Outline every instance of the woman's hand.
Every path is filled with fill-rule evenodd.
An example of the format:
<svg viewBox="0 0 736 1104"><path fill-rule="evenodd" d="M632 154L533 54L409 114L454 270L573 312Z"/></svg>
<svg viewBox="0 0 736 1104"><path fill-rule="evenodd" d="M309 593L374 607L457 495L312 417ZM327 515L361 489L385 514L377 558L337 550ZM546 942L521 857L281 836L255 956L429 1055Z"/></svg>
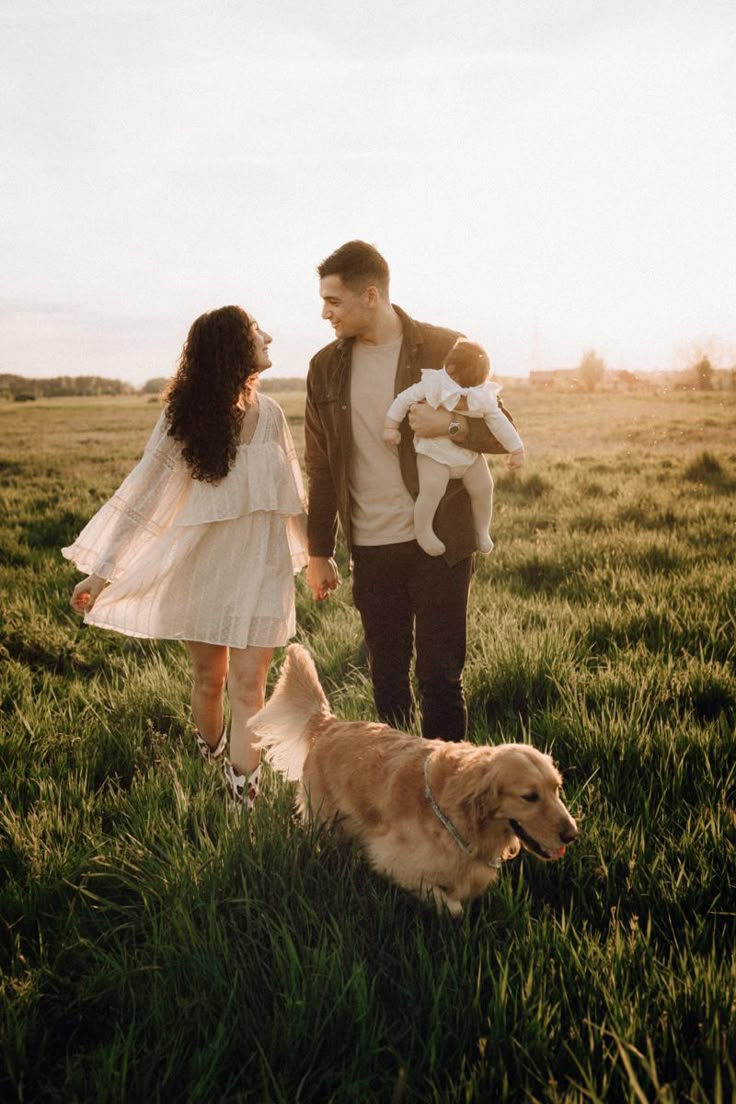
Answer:
<svg viewBox="0 0 736 1104"><path fill-rule="evenodd" d="M330 591L334 590L339 585L340 579L338 567L334 559L325 557L309 557L306 575L307 582L311 589L315 601L323 601L329 597Z"/></svg>
<svg viewBox="0 0 736 1104"><path fill-rule="evenodd" d="M98 596L107 585L107 581L95 574L91 574L76 585L73 591L70 601L71 608L82 616L92 609Z"/></svg>

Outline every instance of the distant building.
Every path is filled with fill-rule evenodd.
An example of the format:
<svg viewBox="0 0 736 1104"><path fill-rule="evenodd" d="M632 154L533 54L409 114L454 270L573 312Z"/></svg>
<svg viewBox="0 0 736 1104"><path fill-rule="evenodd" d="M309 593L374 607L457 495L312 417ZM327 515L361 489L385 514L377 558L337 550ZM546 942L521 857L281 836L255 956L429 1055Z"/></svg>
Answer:
<svg viewBox="0 0 736 1104"><path fill-rule="evenodd" d="M607 374L603 384L604 389L621 390L640 390L647 387L646 382L628 370L621 369Z"/></svg>
<svg viewBox="0 0 736 1104"><path fill-rule="evenodd" d="M577 390L580 386L579 376L577 368L558 368L558 369L530 371L529 378L532 386L540 388L550 388L570 390Z"/></svg>

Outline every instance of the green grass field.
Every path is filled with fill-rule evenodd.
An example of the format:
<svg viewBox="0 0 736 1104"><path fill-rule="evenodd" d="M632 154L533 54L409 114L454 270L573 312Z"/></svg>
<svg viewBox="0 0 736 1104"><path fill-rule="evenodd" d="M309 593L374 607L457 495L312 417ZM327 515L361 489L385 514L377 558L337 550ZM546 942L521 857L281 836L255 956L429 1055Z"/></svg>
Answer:
<svg viewBox="0 0 736 1104"><path fill-rule="evenodd" d="M189 735L187 662L179 645L131 640L82 627L67 605L77 572L58 555L140 455L158 408L142 399L56 400L0 405L1 532L0 689L3 710L0 755L0 1099L24 1101L412 1102L650 1102L717 1104L736 1101L736 575L736 394L568 395L517 388L503 393L529 449L528 465L513 477L496 461L495 552L479 561L473 585L466 681L473 741L527 740L552 753L566 777L566 800L579 821L580 839L560 863L545 865L526 855L507 865L495 887L454 923L370 873L353 848L327 833L304 831L291 812L292 791L269 774L264 800L250 819L228 810L218 772L199 761ZM335 711L347 717L374 718L362 640L347 581L327 606L315 606L298 579L299 638L311 649ZM283 394L299 448L303 443L301 395Z"/></svg>

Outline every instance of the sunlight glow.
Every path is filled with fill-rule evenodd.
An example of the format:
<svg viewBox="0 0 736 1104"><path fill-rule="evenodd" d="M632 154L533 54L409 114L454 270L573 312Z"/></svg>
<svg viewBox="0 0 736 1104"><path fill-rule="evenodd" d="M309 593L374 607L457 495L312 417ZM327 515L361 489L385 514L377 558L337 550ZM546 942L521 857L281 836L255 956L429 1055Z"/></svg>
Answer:
<svg viewBox="0 0 736 1104"><path fill-rule="evenodd" d="M258 4L150 5L145 25L122 0L65 8L63 19L51 4L20 5L2 17L2 62L12 100L1 124L9 174L2 255L13 258L0 277L0 349L6 371L45 375L86 372L140 381L170 372L192 316L221 302L239 301L257 312L274 335L275 373L303 376L310 355L331 337L320 317L314 267L339 242L357 236L375 242L392 265L394 299L417 317L459 327L488 346L498 375L526 375L531 368L571 366L592 346L616 367L633 371L678 367L684 350L709 343L720 366L736 363L736 320L733 303L736 216L730 193L736 173L734 42L736 7L712 0L697 5L618 5L615 12L574 0L553 18L541 0L505 7L465 0L450 15L437 3L426 4L421 25L403 8L393 11L389 40L343 6L330 3L318 25L295 3L270 12Z"/></svg>

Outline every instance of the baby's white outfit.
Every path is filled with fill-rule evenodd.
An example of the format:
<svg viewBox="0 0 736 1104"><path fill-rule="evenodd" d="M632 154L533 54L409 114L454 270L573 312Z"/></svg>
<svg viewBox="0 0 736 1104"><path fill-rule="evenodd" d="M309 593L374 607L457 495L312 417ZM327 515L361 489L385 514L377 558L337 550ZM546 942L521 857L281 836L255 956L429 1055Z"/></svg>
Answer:
<svg viewBox="0 0 736 1104"><path fill-rule="evenodd" d="M285 416L276 401L260 393L258 421L251 441L239 445L235 464L218 484L193 479L183 458L181 444L166 433L165 413L159 416L142 458L112 498L97 512L71 546L61 552L87 574L93 573L110 580L84 622L135 637L186 640L243 648L249 645L268 647L283 646L296 631L293 575L307 563L305 498L300 469Z"/></svg>
<svg viewBox="0 0 736 1104"><path fill-rule="evenodd" d="M523 447L522 441L513 425L500 409L497 397L501 387L488 379L479 385L465 388L459 385L445 369L423 369L421 380L396 396L387 413L388 418L400 423L413 403L425 400L435 409L440 407L453 412L464 395L467 402L467 409L462 411L463 415L484 419L489 429L509 453ZM460 478L462 474L474 461L478 454L455 443L446 436L434 437L414 437L414 450L452 468L451 478Z"/></svg>

